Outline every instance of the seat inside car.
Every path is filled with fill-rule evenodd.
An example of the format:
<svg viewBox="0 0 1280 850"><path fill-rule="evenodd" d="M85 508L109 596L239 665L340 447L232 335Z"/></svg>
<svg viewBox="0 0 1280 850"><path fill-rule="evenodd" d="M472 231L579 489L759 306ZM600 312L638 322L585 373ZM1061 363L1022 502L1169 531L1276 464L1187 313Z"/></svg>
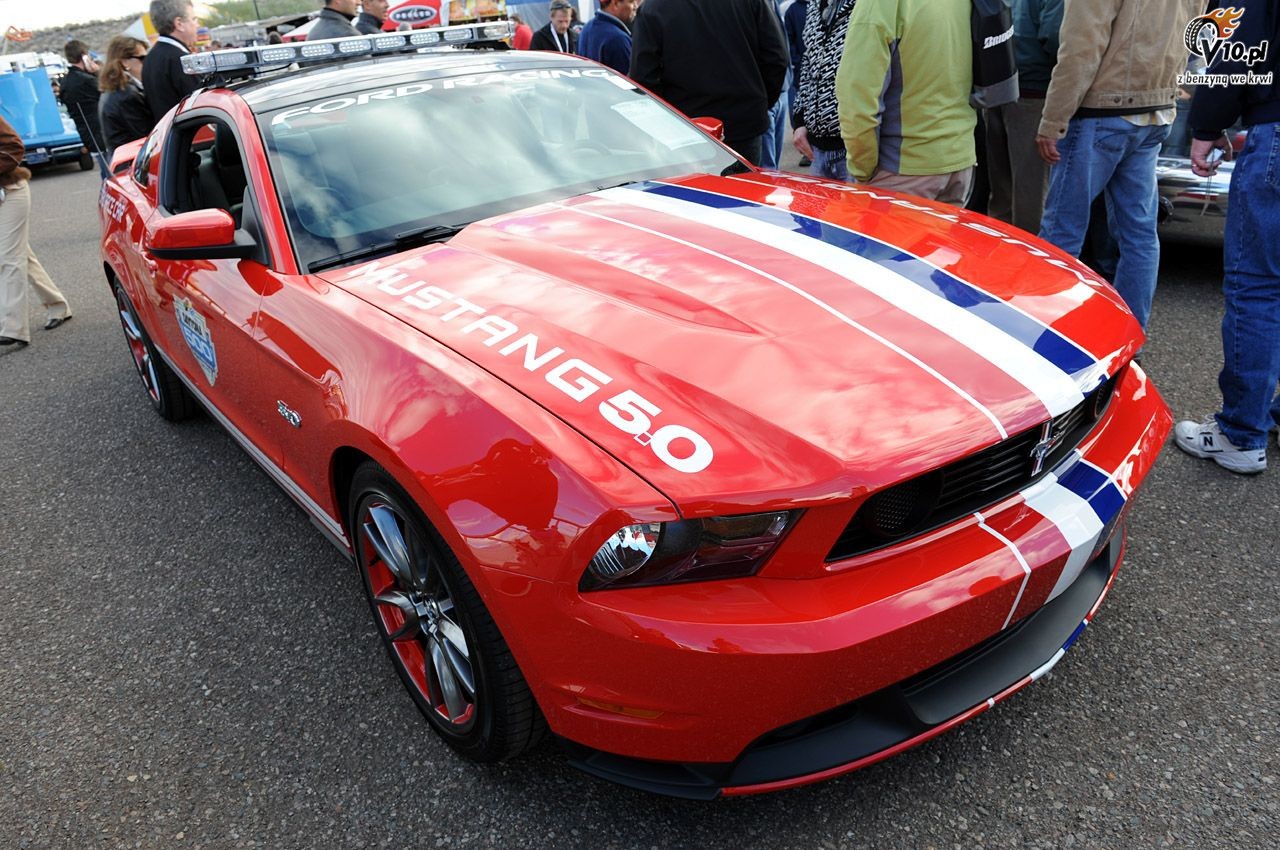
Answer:
<svg viewBox="0 0 1280 850"><path fill-rule="evenodd" d="M203 150L192 149L188 155L187 162L189 179L187 189L189 195L186 209L224 209L232 215L237 227L241 224L244 194L247 186L247 180L235 137L230 128L222 124L216 124L213 145Z"/></svg>

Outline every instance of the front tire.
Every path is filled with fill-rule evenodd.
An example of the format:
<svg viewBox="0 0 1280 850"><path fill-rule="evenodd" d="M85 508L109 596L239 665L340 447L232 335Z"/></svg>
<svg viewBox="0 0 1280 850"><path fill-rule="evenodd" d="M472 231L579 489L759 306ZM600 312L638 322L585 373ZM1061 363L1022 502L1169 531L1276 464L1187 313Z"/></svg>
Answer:
<svg viewBox="0 0 1280 850"><path fill-rule="evenodd" d="M197 403L178 377L160 356L146 332L121 284L117 281L113 286L122 327L133 361L154 410L166 421L180 421L191 417L198 409Z"/></svg>
<svg viewBox="0 0 1280 850"><path fill-rule="evenodd" d="M381 468L369 462L356 471L351 489L349 526L357 560L377 627L397 673L433 729L457 752L476 762L493 762L513 757L536 745L547 732L543 717L509 649L464 570L403 488Z"/></svg>
<svg viewBox="0 0 1280 850"><path fill-rule="evenodd" d="M92 154L88 152L82 152L79 157L78 162L80 171L87 171L91 170L95 167L95 163Z"/></svg>

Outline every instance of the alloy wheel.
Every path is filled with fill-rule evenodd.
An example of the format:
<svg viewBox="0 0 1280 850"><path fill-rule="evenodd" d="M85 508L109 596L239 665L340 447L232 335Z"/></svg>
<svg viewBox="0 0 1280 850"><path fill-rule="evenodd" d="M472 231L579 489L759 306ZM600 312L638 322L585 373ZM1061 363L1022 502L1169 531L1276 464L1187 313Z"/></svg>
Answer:
<svg viewBox="0 0 1280 850"><path fill-rule="evenodd" d="M135 366L147 392L153 403L158 405L160 401L158 379L153 358L145 336L131 310L122 291L117 288L116 297L118 310L123 329Z"/></svg>
<svg viewBox="0 0 1280 850"><path fill-rule="evenodd" d="M453 596L434 553L420 531L392 503L376 497L364 503L358 521L362 558L380 626L389 640L395 659L423 701L432 708L433 719L447 731L464 735L476 720L477 691L472 649L461 626Z"/></svg>

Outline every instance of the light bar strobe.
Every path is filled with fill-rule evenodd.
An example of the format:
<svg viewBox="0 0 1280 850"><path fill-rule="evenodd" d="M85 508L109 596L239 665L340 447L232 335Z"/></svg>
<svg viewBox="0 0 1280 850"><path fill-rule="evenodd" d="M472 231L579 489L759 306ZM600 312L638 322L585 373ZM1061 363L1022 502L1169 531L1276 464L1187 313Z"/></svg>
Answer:
<svg viewBox="0 0 1280 850"><path fill-rule="evenodd" d="M258 69L298 63L328 62L347 57L365 57L410 52L437 46L456 46L471 43L506 39L514 35L515 25L510 20L441 27L401 32L356 36L304 42L229 49L184 55L181 59L184 73L198 76Z"/></svg>

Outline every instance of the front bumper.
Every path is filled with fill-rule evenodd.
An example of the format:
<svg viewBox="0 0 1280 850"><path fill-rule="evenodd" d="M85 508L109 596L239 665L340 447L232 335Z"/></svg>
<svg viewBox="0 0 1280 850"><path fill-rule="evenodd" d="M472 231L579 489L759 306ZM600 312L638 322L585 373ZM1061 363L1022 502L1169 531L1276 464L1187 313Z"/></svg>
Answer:
<svg viewBox="0 0 1280 850"><path fill-rule="evenodd" d="M1090 621L1115 578L1123 545L1123 533L1117 533L1067 590L1026 619L976 647L904 681L827 712L772 731L749 745L738 759L725 763L676 763L632 759L592 749L561 738L560 742L574 766L601 778L654 793L693 799L712 799L720 795L740 795L767 792L826 779L867 766L923 742L983 712L1047 673L1063 656Z"/></svg>
<svg viewBox="0 0 1280 850"><path fill-rule="evenodd" d="M32 142L27 144L23 161L25 165L37 165L66 162L78 160L83 150L83 145L78 135L72 135L39 142Z"/></svg>
<svg viewBox="0 0 1280 850"><path fill-rule="evenodd" d="M754 578L581 594L569 583L519 581L496 569L485 583L496 595L509 597L491 606L554 733L567 742L576 763L600 776L689 796L741 793L809 781L889 755L982 711L1022 684L1064 647L1097 599L1114 570L1121 543L1115 534L1173 425L1167 407L1139 367L1132 366L1122 375L1107 413L1074 453L1042 480L996 505L914 539L841 562L825 563L825 556L857 505L809 510L770 564ZM978 667L941 676L976 647L1008 646ZM894 717L872 735L860 725L887 712ZM805 758L800 739L820 742L823 758ZM887 706L883 700L910 690L912 700ZM923 676L948 683L917 690Z"/></svg>

